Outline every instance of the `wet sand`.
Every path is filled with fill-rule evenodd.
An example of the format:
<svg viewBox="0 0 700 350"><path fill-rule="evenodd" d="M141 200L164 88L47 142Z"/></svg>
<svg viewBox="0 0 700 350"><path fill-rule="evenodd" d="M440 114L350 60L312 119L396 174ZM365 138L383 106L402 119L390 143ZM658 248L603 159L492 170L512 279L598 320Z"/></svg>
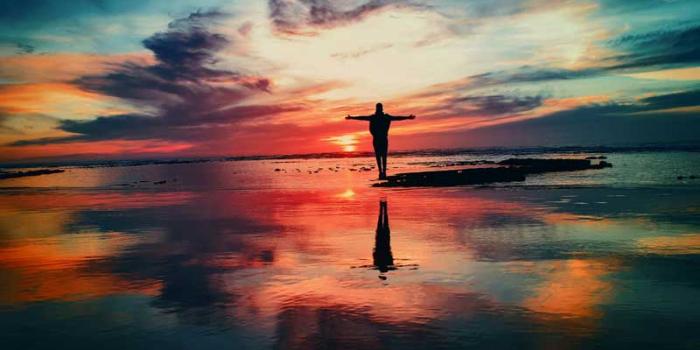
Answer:
<svg viewBox="0 0 700 350"><path fill-rule="evenodd" d="M11 188L0 193L0 339L11 348L139 348L167 347L182 348L296 349L335 348L374 349L437 348L601 348L640 347L693 348L698 345L700 278L700 189L696 187L533 186L473 188L387 189L371 188L369 178L353 174L348 183L336 179L315 187L303 185L318 180L318 174L277 174L271 168L270 177L304 179L274 188L242 189L187 186L187 177L179 173L178 182L155 185L151 182L126 188ZM386 219L380 219L382 203L386 203ZM114 185L125 180L115 175L110 180Z"/></svg>

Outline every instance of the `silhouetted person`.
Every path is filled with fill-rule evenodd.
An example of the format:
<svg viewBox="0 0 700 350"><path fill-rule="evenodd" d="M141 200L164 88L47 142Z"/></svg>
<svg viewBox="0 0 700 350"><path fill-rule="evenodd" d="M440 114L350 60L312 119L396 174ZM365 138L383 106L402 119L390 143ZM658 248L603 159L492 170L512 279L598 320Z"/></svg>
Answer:
<svg viewBox="0 0 700 350"><path fill-rule="evenodd" d="M380 208L377 225L375 239L375 247L373 253L373 263L381 273L396 269L395 268L390 243L390 232L388 214L387 203L384 199L379 202Z"/></svg>
<svg viewBox="0 0 700 350"><path fill-rule="evenodd" d="M403 116L392 116L383 112L383 106L381 103L377 103L374 115L364 116L352 116L348 115L345 119L356 120L364 120L370 122L369 128L373 138L373 144L377 165L379 169L379 179L386 179L387 160L388 148L388 134L391 122L391 121L395 121L411 119L415 119L415 115Z"/></svg>

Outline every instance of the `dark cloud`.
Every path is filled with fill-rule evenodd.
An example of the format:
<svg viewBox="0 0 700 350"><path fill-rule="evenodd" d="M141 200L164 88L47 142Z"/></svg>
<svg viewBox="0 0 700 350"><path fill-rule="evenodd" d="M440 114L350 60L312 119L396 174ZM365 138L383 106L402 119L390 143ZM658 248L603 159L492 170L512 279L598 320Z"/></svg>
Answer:
<svg viewBox="0 0 700 350"><path fill-rule="evenodd" d="M625 114L643 112L661 111L677 107L683 107L700 106L700 90L690 90L661 95L650 96L641 99L636 103L594 105L589 108L594 108L605 111L609 114Z"/></svg>
<svg viewBox="0 0 700 350"><path fill-rule="evenodd" d="M216 62L213 53L225 47L229 42L222 34L212 33L206 27L208 21L225 15L216 11L210 12L196 12L191 14L186 18L176 20L170 23L166 32L157 33L143 41L144 46L153 52L161 64L173 67L188 69L194 67L199 67Z"/></svg>
<svg viewBox="0 0 700 350"><path fill-rule="evenodd" d="M579 146L688 143L700 144L700 115L692 112L674 112L668 110L677 107L700 106L700 89L644 98L634 103L614 103L589 105L555 113L539 118L481 128L445 136L476 142L472 146L491 146L498 145L506 147L517 146Z"/></svg>
<svg viewBox="0 0 700 350"><path fill-rule="evenodd" d="M270 17L273 24L278 31L288 34L310 34L309 30L332 27L358 21L373 13L390 5L400 4L401 2L397 0L371 0L350 5L346 2L336 2L328 0L269 0Z"/></svg>
<svg viewBox="0 0 700 350"><path fill-rule="evenodd" d="M269 106L251 105L241 105L242 101L252 94L269 91L271 84L269 79L247 75L234 71L212 68L217 61L216 53L231 43L227 38L208 29L209 22L225 15L218 12L196 12L185 18L171 22L167 31L154 34L143 41L144 46L154 53L156 64L125 63L117 66L107 74L80 78L75 83L83 89L126 100L153 113L101 116L89 121L62 120L58 128L77 135L65 137L20 141L13 145L43 144L90 140L129 139L159 139L192 140L198 137L207 137L202 133L210 128L233 124L276 113L298 109L298 107L282 105Z"/></svg>
<svg viewBox="0 0 700 350"><path fill-rule="evenodd" d="M145 65L134 63L125 63L107 75L83 77L77 81L78 85L88 90L134 101L145 101L160 105L183 104L191 103L213 95L229 99L234 102L246 94L239 89L227 87L217 87L212 83L231 83L254 89L267 90L270 85L269 79L246 76L238 72L211 68L211 65L217 62L216 53L230 43L223 35L210 32L206 26L208 20L213 20L224 15L217 12L197 12L184 19L180 19L170 23L168 31L155 34L143 41L143 45L154 53L158 63L151 65Z"/></svg>
<svg viewBox="0 0 700 350"><path fill-rule="evenodd" d="M141 132L145 131L147 132L155 128L163 126L163 119L155 117L139 115L117 115L119 116L99 117L90 121L63 120L60 127L64 131L84 135L74 137L74 139L107 139L124 137L126 134L130 137L138 137Z"/></svg>
<svg viewBox="0 0 700 350"><path fill-rule="evenodd" d="M472 113L491 115L516 114L534 109L542 105L544 98L543 96L525 96L521 97L517 96L499 95L486 95L484 96L471 96L456 98L451 101L451 105L458 105L467 104L467 108Z"/></svg>
<svg viewBox="0 0 700 350"><path fill-rule="evenodd" d="M660 109L666 109L678 107L700 106L700 90L691 90L689 91L679 92L670 94L647 97L641 100L645 105L645 109L649 110Z"/></svg>
<svg viewBox="0 0 700 350"><path fill-rule="evenodd" d="M679 8L685 8L689 5L693 5L694 0L673 0L669 1L661 0L637 0L633 1L625 0L597 0L596 3L601 8L602 12L611 14L612 15L626 15L634 12L650 10L660 12L665 9L674 7Z"/></svg>
<svg viewBox="0 0 700 350"><path fill-rule="evenodd" d="M621 69L674 66L694 64L700 62L700 26L694 25L674 29L654 31L638 34L625 35L610 42L610 46L616 49L625 51L624 54L614 56L609 59L619 63L614 64L608 69Z"/></svg>
<svg viewBox="0 0 700 350"><path fill-rule="evenodd" d="M554 80L565 80L576 79L593 76L601 73L603 71L597 68L574 70L545 67L524 66L513 70L491 72L470 76L468 84L473 87L482 87L512 83L531 82L549 81Z"/></svg>
<svg viewBox="0 0 700 350"><path fill-rule="evenodd" d="M601 68L591 68L576 70L542 66L531 66L527 65L513 69L487 72L466 77L462 79L448 83L439 84L432 86L428 89L413 95L414 98L440 97L446 95L459 95L469 91L501 86L503 85L523 83L533 83L560 80L573 80L596 76L604 73L606 71ZM453 98L451 102L459 102L459 98Z"/></svg>
<svg viewBox="0 0 700 350"><path fill-rule="evenodd" d="M35 49L36 48L32 45L28 43L24 42L17 42L16 45L17 49L20 54L29 54L34 53Z"/></svg>
<svg viewBox="0 0 700 350"><path fill-rule="evenodd" d="M79 141L95 141L115 139L129 139L133 140L146 139L195 140L205 140L217 134L211 130L225 126L232 126L237 120L247 120L300 109L298 107L288 106L244 105L204 114L199 114L196 119L174 117L167 119L162 117L137 114L129 114L110 116L101 116L94 119L85 121L73 120L60 120L59 129L78 135L63 137L55 137L18 141L11 144L13 146L39 145L74 142Z"/></svg>

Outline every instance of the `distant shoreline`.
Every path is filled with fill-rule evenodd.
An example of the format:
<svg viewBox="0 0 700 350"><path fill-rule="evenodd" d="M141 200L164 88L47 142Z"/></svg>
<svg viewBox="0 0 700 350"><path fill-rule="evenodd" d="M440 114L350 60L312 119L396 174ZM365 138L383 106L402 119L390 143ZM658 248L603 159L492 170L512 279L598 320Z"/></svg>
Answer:
<svg viewBox="0 0 700 350"><path fill-rule="evenodd" d="M373 157L373 152L327 152L325 153L318 153L275 155L227 156L209 157L174 157L131 159L111 159L50 161L22 162L16 162L0 163L0 169L75 167L85 168L102 167L119 167L166 164L181 164L226 161L282 160L289 159L324 159ZM700 152L700 145L676 145L670 146L651 145L647 146L577 146L555 147L489 148L428 149L390 152L391 157L430 156L451 156L472 154L477 155L514 155L555 154L559 153L570 154L593 153L634 153L657 152Z"/></svg>
<svg viewBox="0 0 700 350"><path fill-rule="evenodd" d="M26 177L60 173L64 172L66 170L58 169L41 169L37 170L23 171L18 171L10 172L0 171L0 180L6 179Z"/></svg>

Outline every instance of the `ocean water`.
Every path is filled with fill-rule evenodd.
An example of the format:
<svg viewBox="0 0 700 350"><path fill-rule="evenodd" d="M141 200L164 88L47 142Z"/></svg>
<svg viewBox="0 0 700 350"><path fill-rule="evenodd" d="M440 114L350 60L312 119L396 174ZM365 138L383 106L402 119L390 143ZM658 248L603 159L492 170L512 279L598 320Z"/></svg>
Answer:
<svg viewBox="0 0 700 350"><path fill-rule="evenodd" d="M64 167L64 173L0 181L0 343L7 349L38 349L51 348L300 349L631 348L698 349L700 341L700 209L700 180L688 177L700 175L700 152L622 152L603 154L614 168L530 176L525 182L466 187L395 189L375 188L372 158L275 159L106 167ZM503 153L492 154L406 155L390 159L390 173L451 168L454 163L481 160L499 161L513 155ZM599 153L520 155L534 157L589 157Z"/></svg>
<svg viewBox="0 0 700 350"><path fill-rule="evenodd" d="M61 166L65 173L0 180L0 188L11 189L106 189L179 190L258 190L364 188L371 184L377 176L374 157L350 157L346 158L278 159L190 162L170 164L147 164L132 166L102 166L98 164L87 166ZM496 162L513 157L526 158L570 158L603 157L615 166L611 168L574 172L562 172L528 176L526 181L494 185L504 187L553 186L592 186L625 187L700 186L700 179L689 179L693 175L700 178L700 152L643 152L599 153L572 153L513 154L505 152L447 155L404 155L393 157L389 163L389 174L418 171L430 171L483 166L467 163L482 161ZM34 168L17 168L8 171L28 170Z"/></svg>

